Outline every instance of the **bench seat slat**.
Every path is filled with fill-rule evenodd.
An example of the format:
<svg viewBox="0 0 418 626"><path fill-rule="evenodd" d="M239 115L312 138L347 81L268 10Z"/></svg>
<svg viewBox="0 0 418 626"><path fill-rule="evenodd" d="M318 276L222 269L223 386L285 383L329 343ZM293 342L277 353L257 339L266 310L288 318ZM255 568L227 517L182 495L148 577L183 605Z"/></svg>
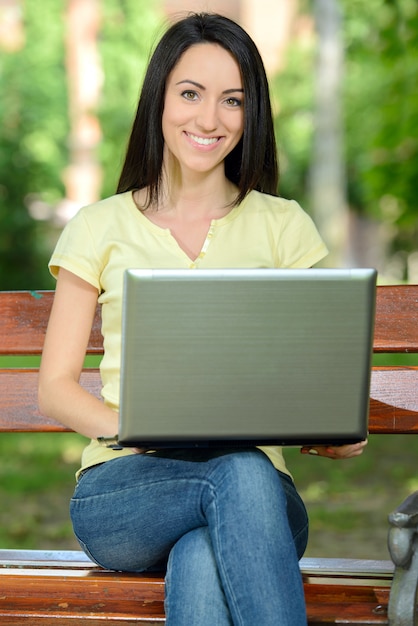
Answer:
<svg viewBox="0 0 418 626"><path fill-rule="evenodd" d="M63 568L67 567L94 568L99 568L82 550L37 550L15 549L0 549L0 567L22 567L33 566L34 562L39 567L54 567Z"/></svg>
<svg viewBox="0 0 418 626"><path fill-rule="evenodd" d="M6 626L97 626L126 626L133 624L136 626L149 626L164 625L166 620L162 617L139 617L135 614L120 614L108 616L104 613L98 614L86 613L82 613L77 606L72 612L68 611L64 612L50 609L46 612L43 604L37 602L38 609L21 610L19 609L6 611L0 611L0 623Z"/></svg>
<svg viewBox="0 0 418 626"><path fill-rule="evenodd" d="M58 626L116 626L126 626L130 624L137 626L156 626L165 624L165 619L161 617L138 617L138 615L113 615L81 614L78 609L71 614L51 610L45 611L42 604L38 611L32 610L22 612L18 609L7 611L0 611L0 623L10 626ZM388 620L385 612L375 615L376 605L375 598L370 601L355 604L348 610L343 604L342 608L333 603L326 604L322 602L318 605L312 604L311 610L309 600L307 604L309 625L316 626L323 626L349 624L360 626L387 626ZM329 616L336 615L335 619Z"/></svg>
<svg viewBox="0 0 418 626"><path fill-rule="evenodd" d="M0 549L0 573L2 568L16 568L20 571L26 568L32 568L36 562L37 567L44 567L62 569L77 567L81 569L87 569L92 571L103 570L96 564L81 550L36 550L14 549ZM380 577L386 580L393 575L394 566L391 560L323 558L303 557L300 562L301 571L307 576L323 575L339 577L354 576L360 578L366 576ZM152 580L155 576L151 574L147 577Z"/></svg>
<svg viewBox="0 0 418 626"><path fill-rule="evenodd" d="M114 625L116 619L131 619L140 614L143 619L153 619L160 623L164 623L164 610L163 606L164 590L162 581L154 585L148 579L138 575L123 574L111 572L94 573L88 576L66 570L54 576L44 576L42 572L10 573L8 569L3 574L0 569L0 579L2 591L0 601L0 620L8 614L15 616L20 615L34 620L37 615L55 615L55 619L62 619L74 617L84 624L83 619L99 619L105 617ZM378 583L366 585L351 584L348 588L345 581L317 580L314 585L304 580L304 584L309 624L387 624L386 610L389 596L389 588ZM382 606L380 613L375 610ZM5 623L17 623L13 621Z"/></svg>

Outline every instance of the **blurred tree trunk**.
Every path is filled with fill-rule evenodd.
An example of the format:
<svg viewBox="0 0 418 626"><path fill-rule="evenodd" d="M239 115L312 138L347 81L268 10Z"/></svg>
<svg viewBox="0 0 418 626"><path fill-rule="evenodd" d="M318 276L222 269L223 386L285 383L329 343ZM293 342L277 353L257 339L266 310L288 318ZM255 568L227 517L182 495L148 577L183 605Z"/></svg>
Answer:
<svg viewBox="0 0 418 626"><path fill-rule="evenodd" d="M318 46L315 82L316 100L314 115L314 135L309 178L310 204L315 221L330 250L330 254L326 261L327 266L344 266L351 262L348 251L348 234L349 230L344 152L341 90L344 67L344 58L342 38L342 18L338 0L313 0L313 6L315 22L318 35Z"/></svg>
<svg viewBox="0 0 418 626"><path fill-rule="evenodd" d="M22 0L0 0L0 49L10 53L16 52L22 48L25 42L25 36L23 20L23 13Z"/></svg>
<svg viewBox="0 0 418 626"><path fill-rule="evenodd" d="M263 0L262 3L256 0L239 0L239 20L255 41L260 52L268 75L273 75L284 67L286 62L285 55L287 47L294 33L292 29L298 11L298 0Z"/></svg>
<svg viewBox="0 0 418 626"><path fill-rule="evenodd" d="M67 73L70 127L69 150L69 165L63 174L64 183L66 188L66 200L58 209L59 217L65 222L82 206L95 201L100 197L101 179L101 169L98 163L96 151L101 138L101 129L96 113L102 86L102 74L99 56L97 49L97 42L100 26L100 0L68 0L67 5L66 67Z"/></svg>

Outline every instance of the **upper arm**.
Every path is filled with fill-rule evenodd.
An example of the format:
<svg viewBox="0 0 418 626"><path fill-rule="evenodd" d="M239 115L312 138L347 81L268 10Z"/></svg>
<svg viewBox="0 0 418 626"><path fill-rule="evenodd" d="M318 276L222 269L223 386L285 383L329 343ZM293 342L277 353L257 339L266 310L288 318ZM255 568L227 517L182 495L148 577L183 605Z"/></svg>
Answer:
<svg viewBox="0 0 418 626"><path fill-rule="evenodd" d="M98 292L95 287L65 269L61 269L58 276L54 300L51 311L43 351L40 373L40 380L50 379L62 376L69 376L74 380L78 381L82 368L97 304Z"/></svg>

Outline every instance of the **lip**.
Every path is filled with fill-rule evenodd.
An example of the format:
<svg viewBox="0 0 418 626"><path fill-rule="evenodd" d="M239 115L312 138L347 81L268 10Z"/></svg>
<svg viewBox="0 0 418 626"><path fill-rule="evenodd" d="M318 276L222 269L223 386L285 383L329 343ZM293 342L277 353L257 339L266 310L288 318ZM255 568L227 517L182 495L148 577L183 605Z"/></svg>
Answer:
<svg viewBox="0 0 418 626"><path fill-rule="evenodd" d="M205 151L209 151L213 149L219 145L223 138L222 136L206 136L198 135L184 130L184 134L188 142L194 147L201 150Z"/></svg>

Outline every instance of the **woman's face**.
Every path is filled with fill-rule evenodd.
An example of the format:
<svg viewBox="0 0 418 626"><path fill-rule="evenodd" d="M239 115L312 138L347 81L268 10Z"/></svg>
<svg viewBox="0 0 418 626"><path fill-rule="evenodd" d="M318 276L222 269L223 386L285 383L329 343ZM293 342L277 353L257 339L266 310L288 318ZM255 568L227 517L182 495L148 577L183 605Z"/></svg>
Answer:
<svg viewBox="0 0 418 626"><path fill-rule="evenodd" d="M219 168L224 169L224 159L238 143L242 136L244 124L244 96L242 80L239 67L233 56L219 45L206 43L195 45L186 50L170 74L167 81L162 124L162 128L165 144L165 162L174 157L183 172L207 173Z"/></svg>

